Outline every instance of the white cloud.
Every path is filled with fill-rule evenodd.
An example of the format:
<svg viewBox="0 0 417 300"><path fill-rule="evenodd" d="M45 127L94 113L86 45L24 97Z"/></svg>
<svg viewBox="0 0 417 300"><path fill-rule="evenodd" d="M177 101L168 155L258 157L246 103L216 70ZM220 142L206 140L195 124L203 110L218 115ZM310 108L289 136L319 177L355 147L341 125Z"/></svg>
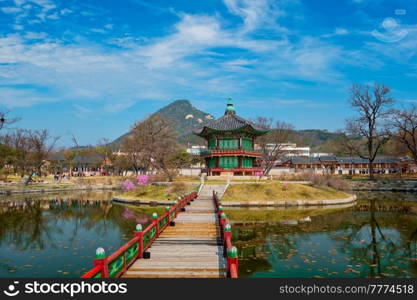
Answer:
<svg viewBox="0 0 417 300"><path fill-rule="evenodd" d="M0 102L0 104L9 107L29 107L41 103L49 102L53 102L57 100L52 97L40 95L33 89L24 89L4 88L0 88L0 92L2 96Z"/></svg>
<svg viewBox="0 0 417 300"><path fill-rule="evenodd" d="M343 76L334 67L341 63L347 63L343 59L343 49L315 38L306 38L290 41L285 38L274 40L265 40L252 37L252 31L263 26L269 26L282 12L272 12L270 1L257 1L257 5L249 1L225 1L229 9L244 19L244 27L235 27L225 26L222 22L221 16L179 14L180 19L166 36L156 38L138 37L120 37L110 38L108 42L119 46L110 48L80 39L72 43L51 39L42 32L28 32L24 35L17 34L0 37L0 77L9 84L30 84L34 86L47 86L57 97L47 98L36 89L15 93L14 100L22 97L21 102L12 102L4 98L0 98L0 103L10 106L24 105L33 105L43 101L72 101L84 107L90 107L81 103L100 103L100 111L104 113L115 113L129 108L138 101L180 98L187 97L191 98L224 97L234 94L243 94L260 79L278 85L283 78L329 82L334 82ZM45 8L43 17L51 16L49 1L30 1ZM29 1L22 0L19 5L26 5ZM108 23L104 28L111 30L112 25ZM235 50L240 54L236 55L230 49ZM74 106L79 112L83 109ZM253 8L255 12L247 11Z"/></svg>
<svg viewBox="0 0 417 300"><path fill-rule="evenodd" d="M64 9L61 9L59 13L62 15L66 15L72 13L73 11L67 8L62 8Z"/></svg>
<svg viewBox="0 0 417 300"><path fill-rule="evenodd" d="M89 116L93 111L90 109L83 106L79 104L74 104L73 107L75 111L75 115L80 118L83 118Z"/></svg>
<svg viewBox="0 0 417 300"><path fill-rule="evenodd" d="M279 28L276 22L276 19L285 13L279 9L277 2L268 0L222 0L227 7L230 12L242 18L244 23L243 32L249 32L254 30L258 28L262 25L269 25L276 28Z"/></svg>
<svg viewBox="0 0 417 300"><path fill-rule="evenodd" d="M13 27L14 30L19 30L19 31L24 29L24 26L20 24L14 24Z"/></svg>
<svg viewBox="0 0 417 300"><path fill-rule="evenodd" d="M34 32L28 31L24 36L25 39L30 40L42 40L46 38L47 38L48 34L44 32Z"/></svg>
<svg viewBox="0 0 417 300"><path fill-rule="evenodd" d="M8 14L14 14L22 11L22 9L17 7L2 7L1 10L3 13Z"/></svg>
<svg viewBox="0 0 417 300"><path fill-rule="evenodd" d="M334 33L337 35L345 35L349 33L349 31L347 29L343 28L336 28Z"/></svg>

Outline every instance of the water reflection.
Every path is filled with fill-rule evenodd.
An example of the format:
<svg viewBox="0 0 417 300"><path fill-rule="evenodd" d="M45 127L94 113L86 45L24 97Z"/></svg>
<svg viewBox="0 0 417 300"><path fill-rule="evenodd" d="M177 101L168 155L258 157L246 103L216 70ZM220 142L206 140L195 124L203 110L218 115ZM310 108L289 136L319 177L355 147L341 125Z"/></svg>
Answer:
<svg viewBox="0 0 417 300"><path fill-rule="evenodd" d="M138 222L145 225L149 222L151 211L159 210L155 208L149 209L145 208L141 209L117 205L111 202L112 193L107 192L93 193L73 193L54 195L20 196L0 198L0 277L35 277L78 276L91 266L95 249L100 246L105 248L108 253L112 252L133 236L132 231Z"/></svg>
<svg viewBox="0 0 417 300"><path fill-rule="evenodd" d="M236 219L233 233L237 245L240 250L239 271L241 277L417 277L417 216L413 210L416 203L408 202L409 207L405 209L402 202L393 202L393 198L379 193L360 194L359 204L353 207L334 210L326 209L320 213L316 210L309 212L311 222L300 222L299 211L284 211L284 217L280 216L268 224L240 224ZM254 211L247 210L246 214L250 214ZM408 194L406 202L411 200ZM396 209L401 205L404 209Z"/></svg>

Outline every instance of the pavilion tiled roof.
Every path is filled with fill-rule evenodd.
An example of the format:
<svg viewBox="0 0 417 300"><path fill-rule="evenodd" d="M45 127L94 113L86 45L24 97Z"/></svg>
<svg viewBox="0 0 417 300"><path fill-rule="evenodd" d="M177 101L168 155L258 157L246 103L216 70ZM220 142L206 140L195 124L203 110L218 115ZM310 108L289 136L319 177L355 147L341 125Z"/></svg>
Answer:
<svg viewBox="0 0 417 300"><path fill-rule="evenodd" d="M202 133L204 130L206 128L217 131L229 131L238 130L244 127L249 126L255 131L262 133L267 133L268 129L261 126L257 125L252 122L245 119L237 115L234 109L233 104L231 106L229 101L228 108L226 110L224 115L218 119L203 126L199 127L194 130L194 133L198 135ZM232 107L232 109L229 108Z"/></svg>

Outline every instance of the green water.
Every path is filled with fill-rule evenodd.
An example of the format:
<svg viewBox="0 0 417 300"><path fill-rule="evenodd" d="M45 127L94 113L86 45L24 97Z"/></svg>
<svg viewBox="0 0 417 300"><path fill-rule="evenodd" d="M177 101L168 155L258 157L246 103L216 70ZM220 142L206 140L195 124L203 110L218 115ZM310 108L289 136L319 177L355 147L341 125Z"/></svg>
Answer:
<svg viewBox="0 0 417 300"><path fill-rule="evenodd" d="M357 204L350 207L337 209L307 210L302 211L293 209L282 211L275 219L265 220L270 223L241 222L238 218L234 220L233 232L234 244L239 248L239 276L244 277L417 277L417 194L389 193L360 193ZM255 210L241 209L240 213L251 215L260 212Z"/></svg>
<svg viewBox="0 0 417 300"><path fill-rule="evenodd" d="M133 237L133 231L137 222L146 225L150 222L150 216L153 211L162 211L164 208L144 208L140 209L116 204L111 201L113 192L78 192L80 193L44 194L26 196L0 197L0 277L79 277L92 266L96 247L103 247L109 255L127 241Z"/></svg>

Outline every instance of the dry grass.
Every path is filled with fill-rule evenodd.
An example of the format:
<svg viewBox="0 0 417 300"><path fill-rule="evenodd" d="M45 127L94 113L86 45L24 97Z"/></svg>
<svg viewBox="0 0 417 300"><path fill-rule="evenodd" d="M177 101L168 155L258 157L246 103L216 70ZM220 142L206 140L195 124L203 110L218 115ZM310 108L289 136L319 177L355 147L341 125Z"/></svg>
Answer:
<svg viewBox="0 0 417 300"><path fill-rule="evenodd" d="M350 196L345 193L329 187L304 185L300 184L288 183L288 189L284 190L283 184L274 182L275 183L258 184L231 185L227 190L221 201L236 201L240 202L251 201L285 201L308 200L318 200L331 199L346 198Z"/></svg>
<svg viewBox="0 0 417 300"><path fill-rule="evenodd" d="M174 183L174 184L167 186L147 185L149 186L138 186L135 190L127 191L119 195L119 197L124 199L131 200L165 200L169 199L173 200L180 195L190 192L194 189L194 186L183 184L185 183Z"/></svg>

